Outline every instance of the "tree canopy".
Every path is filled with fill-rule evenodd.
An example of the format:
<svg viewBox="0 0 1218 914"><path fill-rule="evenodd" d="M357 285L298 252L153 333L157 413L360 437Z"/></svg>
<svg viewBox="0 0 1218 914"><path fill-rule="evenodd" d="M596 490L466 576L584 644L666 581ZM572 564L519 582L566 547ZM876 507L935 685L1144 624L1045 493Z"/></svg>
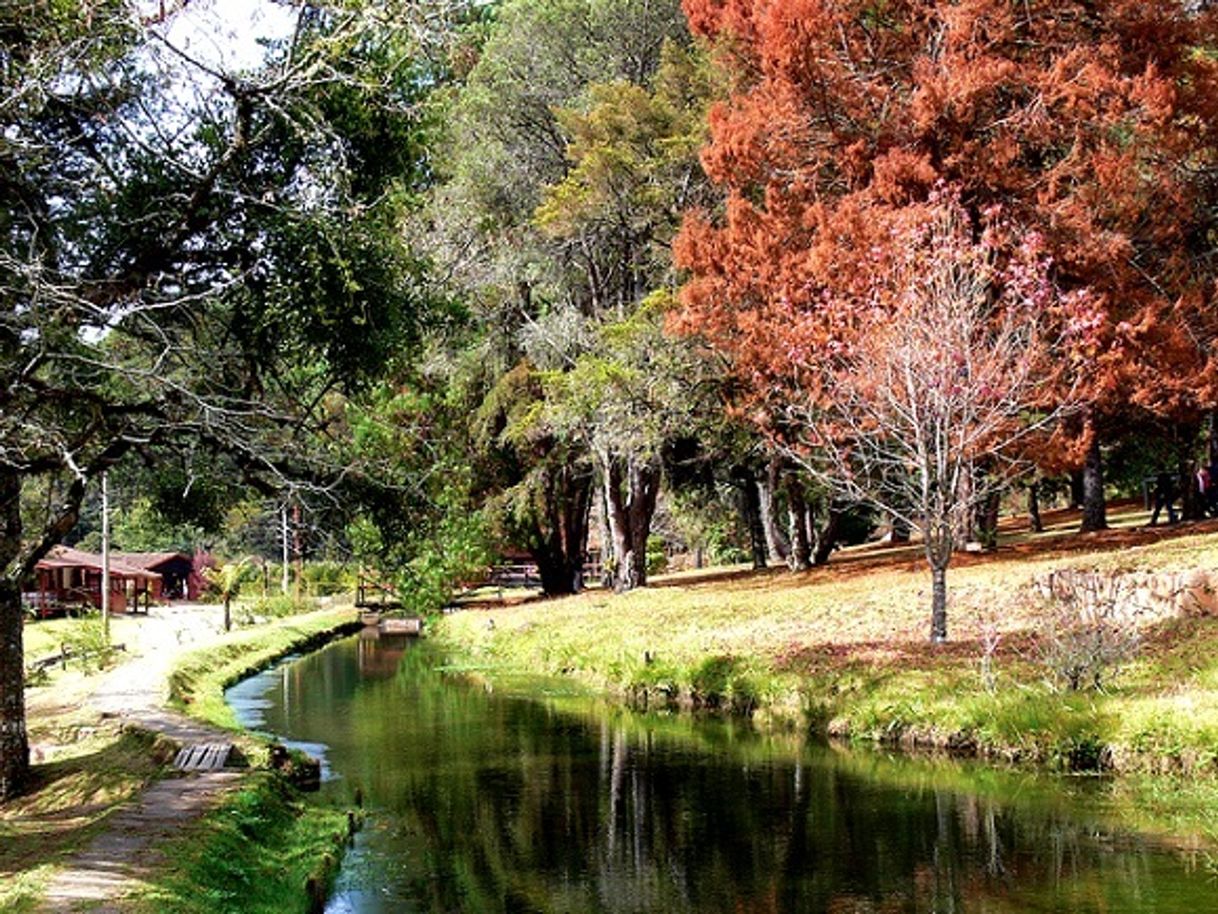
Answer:
<svg viewBox="0 0 1218 914"><path fill-rule="evenodd" d="M1021 4L984 0L966 3L765 3L687 0L693 31L719 43L736 81L731 96L710 111L710 139L701 161L724 197L724 209L690 212L676 246L678 263L690 272L674 327L703 339L728 357L740 380L741 406L781 441L819 424L805 407L811 395L804 383L877 319L893 319L873 281L902 252L908 237L894 226L914 218L944 186L956 193L974 236L996 212L1017 228L1009 243L1034 232L1051 267L1047 278L1072 307L1066 320L1080 340L1078 370L1060 375L1059 403L1077 396L1082 405L1041 456L1046 465L1087 466L1091 493L1102 498L1098 445L1116 421L1143 415L1171 424L1194 424L1216 405L1213 310L1215 120L1218 23L1213 12L1177 2ZM994 275L987 295L1003 296L1011 281ZM790 409L805 410L792 428Z"/></svg>
<svg viewBox="0 0 1218 914"><path fill-rule="evenodd" d="M21 588L36 562L74 526L90 484L130 454L156 455L198 449L226 455L240 480L272 489L293 485L333 486L351 471L337 463L343 396L357 394L413 345L431 305L398 238L405 208L426 177L419 98L428 86L424 60L407 33L386 27L394 11L359 4L301 7L294 34L268 49L267 64L249 72L219 71L169 43L158 17L141 18L133 4L30 3L7 7L0 20L6 40L0 59L0 449L0 639L4 651L0 687L0 796L17 789L27 765L22 711ZM21 490L39 478L58 496L34 530L27 529Z"/></svg>

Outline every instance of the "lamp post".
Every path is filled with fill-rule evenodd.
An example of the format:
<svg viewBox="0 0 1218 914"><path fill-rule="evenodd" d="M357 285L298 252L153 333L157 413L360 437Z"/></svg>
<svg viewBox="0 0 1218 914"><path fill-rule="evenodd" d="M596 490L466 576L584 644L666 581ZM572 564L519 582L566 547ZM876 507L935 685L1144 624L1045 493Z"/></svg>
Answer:
<svg viewBox="0 0 1218 914"><path fill-rule="evenodd" d="M103 472L101 476L102 508L102 556L101 579L101 612L104 642L108 645L110 641L110 536L109 514L108 474Z"/></svg>
<svg viewBox="0 0 1218 914"><path fill-rule="evenodd" d="M288 518L288 508L286 500L281 509L282 558L282 569L281 592L286 596L289 591L289 563L290 559L289 552L290 548Z"/></svg>

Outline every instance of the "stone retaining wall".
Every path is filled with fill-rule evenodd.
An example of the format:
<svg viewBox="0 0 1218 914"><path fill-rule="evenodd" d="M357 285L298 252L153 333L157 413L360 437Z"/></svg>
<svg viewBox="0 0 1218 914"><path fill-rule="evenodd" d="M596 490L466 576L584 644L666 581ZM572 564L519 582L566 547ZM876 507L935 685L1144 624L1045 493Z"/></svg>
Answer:
<svg viewBox="0 0 1218 914"><path fill-rule="evenodd" d="M1142 625L1188 616L1218 615L1218 573L1197 569L1175 572L1105 572L1067 567L1036 578L1032 586L1033 593L1040 598L1060 603L1073 603L1083 610L1107 609L1121 615L1135 616Z"/></svg>

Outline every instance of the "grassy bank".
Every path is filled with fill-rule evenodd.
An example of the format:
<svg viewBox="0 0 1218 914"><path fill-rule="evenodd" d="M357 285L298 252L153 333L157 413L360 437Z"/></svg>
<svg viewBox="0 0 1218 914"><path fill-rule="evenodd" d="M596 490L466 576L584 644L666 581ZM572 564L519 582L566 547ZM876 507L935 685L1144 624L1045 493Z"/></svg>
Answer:
<svg viewBox="0 0 1218 914"><path fill-rule="evenodd" d="M241 728L224 700L224 690L239 680L268 667L288 655L307 651L323 644L337 635L357 630L360 624L350 606L290 617L244 631L239 631L212 645L187 652L176 663L169 679L169 697L171 705L202 721L224 729L237 730Z"/></svg>
<svg viewBox="0 0 1218 914"><path fill-rule="evenodd" d="M344 812L303 803L297 793L280 777L262 770L251 775L241 789L205 817L189 826L171 845L162 849L165 864L157 869L147 892L134 904L134 910L171 914L208 914L225 911L240 911L246 914L290 914L312 910L313 895L322 898L333 877L348 841L348 820Z"/></svg>
<svg viewBox="0 0 1218 914"><path fill-rule="evenodd" d="M1208 568L1218 564L1218 541L1210 523L1185 536L1160 540L1161 531L1120 530L1096 537L1025 539L990 556L961 556L950 574L952 644L934 648L927 641L929 578L915 550L861 551L838 554L828 567L806 573L721 571L673 577L623 597L594 590L574 598L455 613L431 630L470 669L563 673L639 701L684 703L751 712L768 724L813 729L852 740L932 748L1067 768L1111 767L1123 771L1218 773L1218 620L1208 617L1180 619L1148 629L1138 655L1114 674L1103 692L1063 692L1051 684L1036 645L1037 611L1025 597L1031 581L1056 569L1079 567L1118 571ZM990 681L980 674L986 631L1001 634Z"/></svg>

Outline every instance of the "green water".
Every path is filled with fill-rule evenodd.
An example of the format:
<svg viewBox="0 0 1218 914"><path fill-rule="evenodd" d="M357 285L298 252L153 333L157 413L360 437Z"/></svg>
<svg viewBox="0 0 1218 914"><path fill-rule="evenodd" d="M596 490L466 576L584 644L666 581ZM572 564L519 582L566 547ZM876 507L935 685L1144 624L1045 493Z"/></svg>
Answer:
<svg viewBox="0 0 1218 914"><path fill-rule="evenodd" d="M355 638L269 671L230 690L229 699L246 723L290 739L323 756L329 779L323 792L348 800L359 790L371 815L340 875L330 912L669 912L887 914L898 912L1165 912L1195 914L1218 910L1218 884L1204 858L1105 824L1103 781L1010 775L798 745L794 740L760 736L741 723L634 714L536 682L516 690L493 690L440 667L444 662L428 645Z"/></svg>

